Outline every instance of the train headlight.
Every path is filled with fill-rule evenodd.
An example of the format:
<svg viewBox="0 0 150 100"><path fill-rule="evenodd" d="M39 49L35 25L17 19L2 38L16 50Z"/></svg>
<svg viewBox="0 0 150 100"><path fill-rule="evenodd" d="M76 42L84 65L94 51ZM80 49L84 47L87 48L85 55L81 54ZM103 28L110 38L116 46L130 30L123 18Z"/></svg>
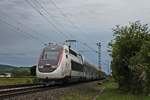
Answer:
<svg viewBox="0 0 150 100"><path fill-rule="evenodd" d="M43 66L39 66L39 68L43 68Z"/></svg>
<svg viewBox="0 0 150 100"><path fill-rule="evenodd" d="M52 66L53 69L54 67L54 69L58 67L56 66Z"/></svg>

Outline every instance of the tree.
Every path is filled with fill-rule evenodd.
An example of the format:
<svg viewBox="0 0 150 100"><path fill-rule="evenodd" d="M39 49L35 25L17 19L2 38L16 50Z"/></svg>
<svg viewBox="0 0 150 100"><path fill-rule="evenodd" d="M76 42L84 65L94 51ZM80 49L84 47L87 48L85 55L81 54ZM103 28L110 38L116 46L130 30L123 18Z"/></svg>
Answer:
<svg viewBox="0 0 150 100"><path fill-rule="evenodd" d="M129 23L129 25L120 27L120 26L117 25L116 28L113 29L114 35L115 38L109 44L110 48L111 46L112 54L111 52L112 60L111 64L112 72L113 76L118 83L119 84L119 88L123 90L133 91L136 93L146 91L142 89L145 88L147 88L146 83L147 85L150 81L146 81L150 78L147 77L150 77L148 72L149 72L150 65L150 61L149 57L150 51L149 44L150 46L150 31L147 24L142 25L139 21L137 21L133 23Z"/></svg>
<svg viewBox="0 0 150 100"><path fill-rule="evenodd" d="M35 76L36 74L36 65L32 66L30 69L31 75Z"/></svg>

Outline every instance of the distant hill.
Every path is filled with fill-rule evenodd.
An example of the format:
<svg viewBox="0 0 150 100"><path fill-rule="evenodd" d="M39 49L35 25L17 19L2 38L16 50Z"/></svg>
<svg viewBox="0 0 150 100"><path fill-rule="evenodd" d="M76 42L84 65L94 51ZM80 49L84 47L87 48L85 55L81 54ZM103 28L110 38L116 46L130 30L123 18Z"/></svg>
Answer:
<svg viewBox="0 0 150 100"><path fill-rule="evenodd" d="M6 67L4 68L9 67L9 68L12 67L16 67L18 66L14 66L8 65L0 64L0 68L2 68Z"/></svg>
<svg viewBox="0 0 150 100"><path fill-rule="evenodd" d="M21 76L30 76L30 67L20 67L8 65L0 64L0 73L12 73L13 75L14 76L18 76L16 77Z"/></svg>

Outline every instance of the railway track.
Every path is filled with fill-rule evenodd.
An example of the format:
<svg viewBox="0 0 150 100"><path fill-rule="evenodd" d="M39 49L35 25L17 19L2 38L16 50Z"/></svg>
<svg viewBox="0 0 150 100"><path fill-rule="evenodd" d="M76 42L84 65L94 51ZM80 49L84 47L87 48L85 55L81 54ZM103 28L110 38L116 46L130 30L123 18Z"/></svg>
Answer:
<svg viewBox="0 0 150 100"><path fill-rule="evenodd" d="M63 85L57 85L59 84L55 85L51 85L47 86L42 84L31 84L17 85L5 86L1 86L0 89L0 100L4 100L3 99L15 96L22 95L30 93L39 92L47 90L49 90L63 87L67 87L72 86L78 84L87 83L85 82L80 82L78 83L74 83ZM101 80L102 83L104 80Z"/></svg>
<svg viewBox="0 0 150 100"><path fill-rule="evenodd" d="M53 89L65 87L69 86L74 85L74 83L72 84L65 84L67 85L61 84L51 84L47 85L41 84L31 84L17 85L4 86L0 86L0 100L4 100L3 99L15 96L16 96L32 93L39 92Z"/></svg>
<svg viewBox="0 0 150 100"><path fill-rule="evenodd" d="M6 98L8 98L14 96L21 95L29 93L36 92L48 89L53 89L57 87L58 86L52 86L54 87L50 86L49 87L42 84L28 84L26 85L16 85L0 87L0 100Z"/></svg>

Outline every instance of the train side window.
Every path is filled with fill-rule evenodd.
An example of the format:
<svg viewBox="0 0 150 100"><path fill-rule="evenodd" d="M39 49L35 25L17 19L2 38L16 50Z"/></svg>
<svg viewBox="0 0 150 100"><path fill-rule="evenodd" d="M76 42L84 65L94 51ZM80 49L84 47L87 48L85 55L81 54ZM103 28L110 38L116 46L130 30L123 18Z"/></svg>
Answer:
<svg viewBox="0 0 150 100"><path fill-rule="evenodd" d="M71 66L72 70L77 71L83 72L83 65L72 60L71 61Z"/></svg>

